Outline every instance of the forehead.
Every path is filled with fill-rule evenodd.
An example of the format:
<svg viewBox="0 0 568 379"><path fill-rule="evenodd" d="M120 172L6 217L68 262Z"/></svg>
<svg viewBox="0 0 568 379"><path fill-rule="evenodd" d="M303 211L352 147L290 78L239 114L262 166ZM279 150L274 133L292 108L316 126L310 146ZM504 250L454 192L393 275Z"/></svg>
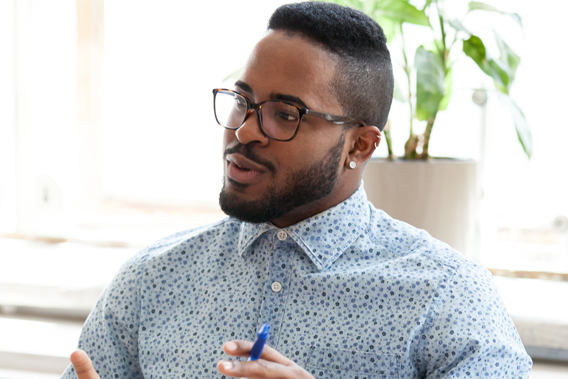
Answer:
<svg viewBox="0 0 568 379"><path fill-rule="evenodd" d="M331 85L335 75L336 60L333 54L304 38L298 35L292 35L277 31L270 31L257 44L251 53L240 79L252 88L256 102L265 100L275 93L295 96L301 98L308 107L317 110L336 110L340 108Z"/></svg>

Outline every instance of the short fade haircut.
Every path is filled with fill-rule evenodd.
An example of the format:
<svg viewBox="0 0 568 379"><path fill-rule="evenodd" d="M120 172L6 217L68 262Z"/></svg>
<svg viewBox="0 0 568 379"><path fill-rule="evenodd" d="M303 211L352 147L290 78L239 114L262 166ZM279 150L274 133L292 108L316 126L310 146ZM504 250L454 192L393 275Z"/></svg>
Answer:
<svg viewBox="0 0 568 379"><path fill-rule="evenodd" d="M386 39L382 29L372 18L357 10L330 3L310 1L283 5L273 13L268 23L268 30L281 31L299 35L317 44L338 57L335 77L331 83L332 89L342 108L345 116L361 118L366 124L376 126L382 131L386 124L393 97L394 82L391 61Z"/></svg>

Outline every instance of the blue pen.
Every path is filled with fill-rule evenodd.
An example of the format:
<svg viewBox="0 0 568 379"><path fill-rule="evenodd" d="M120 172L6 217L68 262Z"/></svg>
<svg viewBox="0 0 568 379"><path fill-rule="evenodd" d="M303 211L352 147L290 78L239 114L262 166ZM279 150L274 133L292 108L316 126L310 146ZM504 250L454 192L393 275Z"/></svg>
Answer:
<svg viewBox="0 0 568 379"><path fill-rule="evenodd" d="M269 336L269 324L265 322L259 329L257 333L257 338L249 354L248 361L254 361L259 359L262 353L265 344ZM248 379L243 377L242 379Z"/></svg>
<svg viewBox="0 0 568 379"><path fill-rule="evenodd" d="M268 323L264 323L259 329L257 333L257 338L249 354L248 361L253 361L259 359L262 353L265 344L269 336L269 329L270 327Z"/></svg>

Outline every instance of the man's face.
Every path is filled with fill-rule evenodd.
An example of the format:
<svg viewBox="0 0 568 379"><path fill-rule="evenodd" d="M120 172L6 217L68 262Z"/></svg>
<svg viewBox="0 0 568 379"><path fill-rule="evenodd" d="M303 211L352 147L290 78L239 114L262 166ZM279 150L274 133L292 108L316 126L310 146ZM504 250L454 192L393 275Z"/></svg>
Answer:
<svg viewBox="0 0 568 379"><path fill-rule="evenodd" d="M269 139L261 131L255 111L238 131L226 130L224 136L224 185L220 195L220 205L225 213L245 221L254 222L270 221L281 227L292 224L325 210L341 201L341 170L347 154L344 144L343 127L313 116L304 116L295 139L286 142ZM235 89L256 103L271 99L283 99L299 106L322 112L341 115L342 110L329 85L335 74L335 63L329 53L300 37L272 31L259 42L251 54L243 72L236 84Z"/></svg>

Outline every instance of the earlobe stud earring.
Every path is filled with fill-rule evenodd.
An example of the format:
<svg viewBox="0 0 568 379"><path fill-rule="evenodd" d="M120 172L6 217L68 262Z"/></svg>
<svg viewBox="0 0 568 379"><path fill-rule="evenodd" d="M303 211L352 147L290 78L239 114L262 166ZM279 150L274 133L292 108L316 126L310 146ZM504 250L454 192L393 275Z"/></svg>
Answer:
<svg viewBox="0 0 568 379"><path fill-rule="evenodd" d="M350 161L349 164L349 168L354 169L358 166L357 165L355 161Z"/></svg>

